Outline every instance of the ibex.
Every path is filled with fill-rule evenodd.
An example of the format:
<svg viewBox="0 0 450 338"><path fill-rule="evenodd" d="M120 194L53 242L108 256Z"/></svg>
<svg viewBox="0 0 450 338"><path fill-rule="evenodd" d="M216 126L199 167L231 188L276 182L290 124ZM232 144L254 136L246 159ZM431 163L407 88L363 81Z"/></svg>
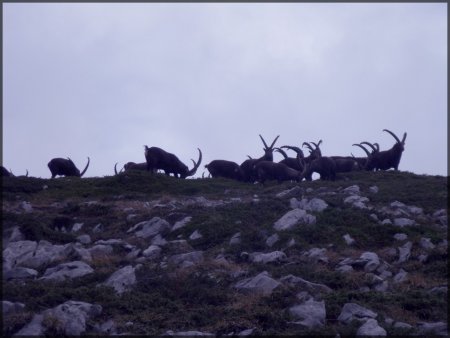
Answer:
<svg viewBox="0 0 450 338"><path fill-rule="evenodd" d="M323 157L320 150L319 145L323 142L320 140L317 144L313 142L315 149L309 143L305 142L301 145L306 146L310 149L310 155L304 159L305 165L302 175L306 180L311 181L312 179L312 173L317 172L320 176L320 180L335 180L336 176L336 166L335 162L332 158L328 157Z"/></svg>
<svg viewBox="0 0 450 338"><path fill-rule="evenodd" d="M58 175L63 176L71 176L82 177L88 168L90 162L90 158L88 157L88 161L86 166L81 173L70 158L65 159L63 158L55 158L51 160L48 164L50 170L53 178Z"/></svg>
<svg viewBox="0 0 450 338"><path fill-rule="evenodd" d="M11 170L8 171L5 167L1 166L0 165L1 171L1 176L4 177L16 177L12 172ZM21 177L28 177L28 170L26 170L26 174L24 175L18 176Z"/></svg>
<svg viewBox="0 0 450 338"><path fill-rule="evenodd" d="M350 156L330 156L330 158L335 162L336 170L335 168L336 173L341 173L355 171L360 170L361 167L355 158Z"/></svg>
<svg viewBox="0 0 450 338"><path fill-rule="evenodd" d="M243 176L242 171L239 165L233 161L221 160L212 160L209 164L205 165L205 169L206 167L210 173L211 177L215 178L220 177L234 179L239 180L243 180Z"/></svg>
<svg viewBox="0 0 450 338"><path fill-rule="evenodd" d="M167 152L160 148L156 147L149 147L145 144L145 155L147 166L147 171L151 171L153 172L159 169L163 170L168 177L172 173L176 177L185 178L189 176L193 176L196 172L201 162L202 158L202 154L200 149L198 147L199 154L199 158L197 164L193 159L194 166L190 171L187 166L178 159L178 157L171 153Z"/></svg>
<svg viewBox="0 0 450 338"><path fill-rule="evenodd" d="M313 180L312 179L312 173L315 172L319 174L321 180L335 180L336 176L336 166L335 161L328 157L320 157L313 160L309 163L305 164L305 168L301 176L304 177L309 181Z"/></svg>
<svg viewBox="0 0 450 338"><path fill-rule="evenodd" d="M394 170L398 170L398 168L404 148L407 133L405 132L401 141L399 139L394 133L384 128L383 131L387 132L395 138L396 142L389 150L380 151L374 155L376 159L376 170L387 170L394 167Z"/></svg>
<svg viewBox="0 0 450 338"><path fill-rule="evenodd" d="M274 145L280 135L277 136L269 147L261 135L259 135L264 145L264 155L257 159L249 159L244 161L240 166L243 176L243 180L247 182L254 182L256 178L255 174L254 169L255 164L261 161L273 161L273 157Z"/></svg>
<svg viewBox="0 0 450 338"><path fill-rule="evenodd" d="M280 153L285 158L277 163L282 163L293 169L300 171L304 170L303 169L303 161L304 157L303 153L300 148L292 146L283 146L279 148L275 148L274 150ZM282 148L284 148L294 150L297 154L296 158L289 157L286 153Z"/></svg>
<svg viewBox="0 0 450 338"><path fill-rule="evenodd" d="M283 163L277 162L279 163L268 161L261 161L256 163L254 167L255 172L257 181L263 184L267 180L277 180L279 183L283 181L289 181L293 180L298 182L302 180L302 172L294 169L290 167Z"/></svg>
<svg viewBox="0 0 450 338"><path fill-rule="evenodd" d="M123 171L135 170L146 171L147 171L147 164L146 162L140 163L131 162L127 162L119 172L118 173L116 167L118 163L115 164L114 169L115 174L117 175Z"/></svg>

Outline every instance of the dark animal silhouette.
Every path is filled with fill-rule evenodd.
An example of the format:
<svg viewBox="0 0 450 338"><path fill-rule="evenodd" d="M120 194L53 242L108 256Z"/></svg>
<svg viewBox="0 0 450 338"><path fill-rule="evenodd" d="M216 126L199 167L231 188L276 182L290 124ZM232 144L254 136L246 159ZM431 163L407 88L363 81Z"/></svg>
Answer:
<svg viewBox="0 0 450 338"><path fill-rule="evenodd" d="M189 176L193 176L196 172L201 162L202 158L202 154L200 149L198 147L199 154L199 158L197 164L193 159L194 166L190 171L184 163L179 160L177 156L162 149L157 147L150 147L150 148L145 145L145 155L147 166L147 171L151 171L153 172L159 169L164 171L166 175L172 174L176 177L185 178Z"/></svg>
<svg viewBox="0 0 450 338"><path fill-rule="evenodd" d="M256 179L256 173L254 172L254 168L255 164L261 161L273 161L273 155L274 147L275 143L279 137L279 135L276 137L270 146L267 145L265 141L261 135L259 135L262 141L264 146L263 151L264 149L264 155L258 159L254 159L250 158L241 163L240 167L242 171L243 176L243 180L247 182L254 182Z"/></svg>
<svg viewBox="0 0 450 338"><path fill-rule="evenodd" d="M63 158L55 158L51 160L48 164L50 170L53 178L58 175L63 176L71 176L82 177L85 173L88 168L91 159L87 156L88 160L86 166L81 173L70 158L65 159Z"/></svg>
<svg viewBox="0 0 450 338"><path fill-rule="evenodd" d="M209 163L204 167L207 168L211 176L211 177L215 178L220 177L238 180L243 180L243 176L242 171L239 165L233 161L221 160L214 160Z"/></svg>
<svg viewBox="0 0 450 338"><path fill-rule="evenodd" d="M278 162L266 161L261 161L256 163L254 168L256 175L257 181L263 184L266 180L277 180L279 183L283 181L289 181L293 180L299 182L302 178L302 172L294 169L290 167L283 163Z"/></svg>

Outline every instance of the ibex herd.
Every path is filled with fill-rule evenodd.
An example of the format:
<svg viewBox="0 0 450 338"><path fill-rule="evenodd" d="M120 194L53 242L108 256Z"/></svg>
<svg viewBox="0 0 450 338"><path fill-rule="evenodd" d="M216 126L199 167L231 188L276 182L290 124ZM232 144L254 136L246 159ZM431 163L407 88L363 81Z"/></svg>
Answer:
<svg viewBox="0 0 450 338"><path fill-rule="evenodd" d="M259 135L264 146L264 155L255 159L250 157L239 165L233 161L223 160L214 160L204 166L213 178L220 177L251 183L258 182L263 183L268 180L285 181L293 181L312 180L312 174L317 172L322 180L335 180L336 174L358 170L372 171L393 169L397 170L404 150L405 140L407 135L405 131L401 141L392 131L382 129L393 136L396 142L389 150L380 151L378 143L372 143L365 141L352 145L359 147L366 153L367 157L344 156L322 156L320 148L321 140L317 142L303 142L302 147L309 148L309 155L305 157L303 152L298 146L286 145L279 147L273 147L280 136L278 134L269 147L263 137ZM146 144L144 153L146 162L139 163L131 162L126 163L121 170L117 173L117 162L113 168L116 175L133 170L147 171L154 173L161 169L167 176L171 174L175 177L184 179L195 174L202 161L202 152L198 148L199 156L196 163L192 158L193 166L191 170L175 155L157 147L148 147ZM48 164L52 177L61 176L69 176L82 177L88 169L90 161L88 156L88 161L84 169L80 172L70 158L54 158ZM273 151L279 152L284 158L279 162L273 162ZM14 176L12 172L1 166L1 176ZM291 150L296 153L296 157L289 157L284 149ZM367 150L364 145L370 147L371 151Z"/></svg>

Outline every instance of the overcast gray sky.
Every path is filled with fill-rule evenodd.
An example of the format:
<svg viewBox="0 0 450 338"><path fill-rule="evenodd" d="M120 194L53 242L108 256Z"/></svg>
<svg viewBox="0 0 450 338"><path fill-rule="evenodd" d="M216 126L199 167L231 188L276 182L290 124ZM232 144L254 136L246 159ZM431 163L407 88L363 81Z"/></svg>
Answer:
<svg viewBox="0 0 450 338"><path fill-rule="evenodd" d="M263 154L259 133L270 143L279 134L277 145L300 145L305 141L323 140L322 155L363 155L362 150L351 145L364 140L379 143L383 151L395 143L392 136L382 131L385 127L401 137L407 131L406 144L399 169L420 174L447 175L447 3L319 3L230 3L77 3L3 3L3 165L19 176L28 169L31 176L47 178L51 176L47 164L54 157L71 157L80 170L85 167L88 155L92 160L85 177L112 175L114 163L145 162L143 145L160 147L175 154L191 168L191 158L197 159L197 146L203 151L203 162L195 177L200 177L211 160L224 159L242 163L248 156L258 157ZM277 153L274 160L282 160Z"/></svg>

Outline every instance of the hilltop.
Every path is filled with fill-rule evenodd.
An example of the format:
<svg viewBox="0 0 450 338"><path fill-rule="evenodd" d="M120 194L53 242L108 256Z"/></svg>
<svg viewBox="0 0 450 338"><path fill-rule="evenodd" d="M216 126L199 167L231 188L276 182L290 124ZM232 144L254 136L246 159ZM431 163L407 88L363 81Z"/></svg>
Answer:
<svg viewBox="0 0 450 338"><path fill-rule="evenodd" d="M63 334L230 335L332 335L379 334L384 335L447 334L448 229L447 218L448 177L388 171L384 172L355 172L340 176L333 182L322 181L249 184L223 179L181 179L139 172L96 178L69 178L47 179L19 177L3 178L2 195L3 265L3 336L15 334Z"/></svg>

